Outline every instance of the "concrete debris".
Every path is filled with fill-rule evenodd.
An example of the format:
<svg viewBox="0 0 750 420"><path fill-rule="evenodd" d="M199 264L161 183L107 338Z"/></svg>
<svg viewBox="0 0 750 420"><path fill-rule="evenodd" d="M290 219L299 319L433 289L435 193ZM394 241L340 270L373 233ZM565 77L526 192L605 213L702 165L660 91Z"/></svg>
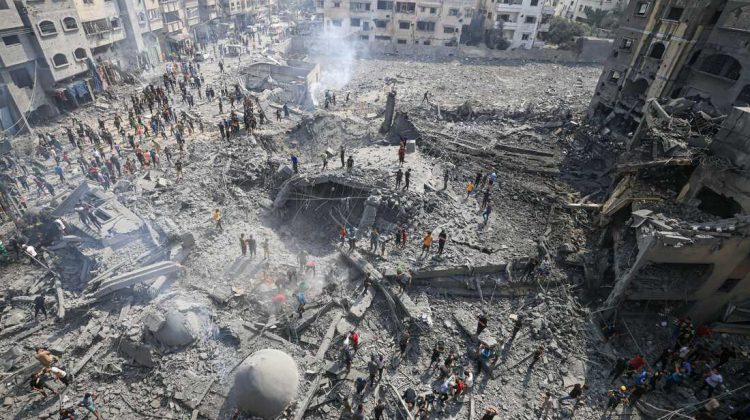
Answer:
<svg viewBox="0 0 750 420"><path fill-rule="evenodd" d="M235 375L232 390L233 394L237 399L237 405L244 413L268 419L277 418L296 397L299 379L297 366L293 358L284 352L273 349L263 349L253 354L240 365Z"/></svg>

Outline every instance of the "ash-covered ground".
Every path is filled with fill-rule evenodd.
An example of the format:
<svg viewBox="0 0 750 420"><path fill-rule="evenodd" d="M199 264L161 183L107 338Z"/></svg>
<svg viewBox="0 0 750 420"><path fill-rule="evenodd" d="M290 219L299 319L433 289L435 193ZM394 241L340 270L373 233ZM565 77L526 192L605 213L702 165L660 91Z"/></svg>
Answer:
<svg viewBox="0 0 750 420"><path fill-rule="evenodd" d="M361 403L369 419L378 399L384 400L386 418L403 418L400 397L408 388L423 396L472 372L474 385L431 411L434 418L478 418L494 405L502 418L602 418L610 359L602 354L600 337L576 294L583 270L557 264L558 259L586 247L589 218L584 210L568 210L563 204L579 194L565 172L572 155L584 153L574 139L602 68L595 66L474 61L416 62L400 59L318 60L323 76L313 88L317 108L310 112L291 106L291 115L277 121L273 113L283 105L268 92L248 92L271 119L250 135L245 131L222 141L216 123L232 109L225 97L221 115L216 102L198 98L191 109L173 93L170 104L177 113L185 109L196 124L180 154L173 137L144 136L138 144L150 150L154 139L174 151L170 162L162 156L160 167L139 168L105 192L93 181L90 188L133 212L143 226L124 235L116 220L105 220L102 232L88 232L84 239L58 237L36 243L52 269L76 266L56 284L36 262L11 262L0 267L5 300L0 346L5 398L0 413L5 418L53 417L60 407L74 406L85 392L97 392L97 405L104 418L230 418L240 415L231 389L238 365L261 348L283 349L298 364L299 388L281 418L331 418L350 415ZM74 117L95 128L100 116L112 130L115 113L124 117L132 95L150 83L161 85L160 73L133 84L114 87L112 100L103 99L36 130L61 135ZM40 367L33 354L35 346L46 346L76 379L61 396L42 397L28 388L28 376ZM51 213L84 179L77 164L65 165L66 180L60 183L52 170L55 161L34 156L57 191L54 197L33 191L27 194L29 208ZM396 91L396 120L410 122L419 138L401 166L398 161L398 133L381 134L388 91ZM216 61L202 63L199 73L216 89L237 83L247 62L226 58L227 73L220 73ZM160 262L179 260L180 270L154 274L105 295L100 289L114 278ZM386 361L382 380L355 396L356 378L368 378L369 359L380 354ZM457 358L440 379L440 369L429 370L431 351L441 343L440 365L452 350ZM360 345L347 372L341 357L352 329L360 335ZM558 401L576 382L590 386L579 405ZM32 298L41 293L48 296L50 317L34 321ZM339 245L341 227L358 227L355 251ZM477 371L478 342L495 346L495 357ZM494 173L497 180L467 196L467 186L479 173L482 179ZM257 242L257 256L241 255L240 234ZM396 188L396 171L411 169L410 189ZM474 329L481 312L489 318L488 327L477 340ZM55 320L57 291L64 296L65 316ZM350 171L338 160L341 146L354 162ZM487 224L482 221L484 190L492 207ZM379 230L376 251L370 251L370 224ZM423 237L431 231L435 238L431 250L423 252ZM448 233L443 254L438 256L438 233ZM336 105L324 106L326 89L337 95ZM402 294L396 284L411 272L411 281ZM292 175L290 156L299 157L299 175ZM545 351L533 367L528 366L540 345ZM211 218L214 208L222 212L222 228ZM174 161L183 162L182 179L177 179ZM303 291L306 303L300 316L297 297ZM333 152L324 171L322 156L327 148ZM95 148L85 143L81 156L90 157ZM123 156L134 156L129 145L121 141ZM365 290L363 268L375 284ZM280 54L266 50L258 54L284 60ZM519 332L511 339L515 318L521 319ZM397 244L396 236L405 229L406 244ZM80 155L61 139L71 157ZM546 391L552 394L548 407L542 401ZM13 233L12 222L2 232Z"/></svg>

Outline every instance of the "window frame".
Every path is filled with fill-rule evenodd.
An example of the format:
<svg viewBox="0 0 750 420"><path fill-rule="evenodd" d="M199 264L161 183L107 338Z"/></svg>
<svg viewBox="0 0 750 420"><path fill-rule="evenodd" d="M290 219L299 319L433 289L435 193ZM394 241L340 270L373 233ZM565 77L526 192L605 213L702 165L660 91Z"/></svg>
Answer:
<svg viewBox="0 0 750 420"><path fill-rule="evenodd" d="M66 67L70 65L68 58L65 54L61 53L55 53L51 58L51 62L53 66L53 67L57 69ZM61 64L58 65L55 60L55 57L57 57L60 56L64 58L65 59L65 63Z"/></svg>
<svg viewBox="0 0 750 420"><path fill-rule="evenodd" d="M47 19L37 22L37 27L39 30L40 35L44 37L49 37L57 35L59 32L54 22L54 21ZM54 32L45 32L42 28L42 24L48 22L51 24L52 29L54 29Z"/></svg>
<svg viewBox="0 0 750 420"><path fill-rule="evenodd" d="M73 51L73 56L75 61L85 61L88 57L88 53L85 48L81 47L77 48ZM85 54L83 58L77 58L79 57L75 54L80 50L84 51Z"/></svg>

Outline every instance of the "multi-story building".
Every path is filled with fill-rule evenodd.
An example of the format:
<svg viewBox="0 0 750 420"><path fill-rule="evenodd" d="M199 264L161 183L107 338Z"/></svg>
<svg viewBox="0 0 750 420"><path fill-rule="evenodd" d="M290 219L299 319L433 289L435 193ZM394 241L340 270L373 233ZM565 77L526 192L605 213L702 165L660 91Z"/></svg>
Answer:
<svg viewBox="0 0 750 420"><path fill-rule="evenodd" d="M701 95L722 113L729 113L733 105L750 104L750 52L746 47L750 42L750 0L631 0L621 19L615 42L615 47L606 63L590 107L590 114L609 115L608 123L622 125L620 132L628 132L641 122L647 98L675 98Z"/></svg>
<svg viewBox="0 0 750 420"><path fill-rule="evenodd" d="M119 4L123 14L124 26L126 30L126 38L123 43L125 47L119 51L120 56L124 59L122 64L127 68L133 67L138 68L145 68L157 66L162 61L162 57L159 39L159 34L164 26L158 0L143 0L137 3L127 0L119 0Z"/></svg>
<svg viewBox="0 0 750 420"><path fill-rule="evenodd" d="M495 10L495 27L502 27L503 37L510 42L510 48L523 48L528 49L544 44L538 41L542 34L549 30L549 18L554 15L554 7L544 0L497 0ZM492 15L488 13L488 21L492 21Z"/></svg>
<svg viewBox="0 0 750 420"><path fill-rule="evenodd" d="M462 30L470 24L474 10L475 0L400 1L380 0L375 1L363 0L317 0L316 5L317 12L324 14L324 27L329 28L338 28L352 37L363 41L404 44L454 46L458 44Z"/></svg>
<svg viewBox="0 0 750 420"><path fill-rule="evenodd" d="M590 18L587 14L587 9L593 10L612 11L621 10L626 4L627 0L556 0L552 3L555 8L555 15L581 22L589 22Z"/></svg>

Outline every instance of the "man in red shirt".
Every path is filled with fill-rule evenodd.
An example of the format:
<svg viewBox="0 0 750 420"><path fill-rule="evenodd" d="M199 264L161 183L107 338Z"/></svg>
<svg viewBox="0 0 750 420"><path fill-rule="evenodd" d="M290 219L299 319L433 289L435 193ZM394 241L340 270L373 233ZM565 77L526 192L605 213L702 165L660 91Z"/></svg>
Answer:
<svg viewBox="0 0 750 420"><path fill-rule="evenodd" d="M638 354L628 362L628 366L629 374L632 374L632 372L639 371L644 365L645 367L645 361L642 356L641 354Z"/></svg>

